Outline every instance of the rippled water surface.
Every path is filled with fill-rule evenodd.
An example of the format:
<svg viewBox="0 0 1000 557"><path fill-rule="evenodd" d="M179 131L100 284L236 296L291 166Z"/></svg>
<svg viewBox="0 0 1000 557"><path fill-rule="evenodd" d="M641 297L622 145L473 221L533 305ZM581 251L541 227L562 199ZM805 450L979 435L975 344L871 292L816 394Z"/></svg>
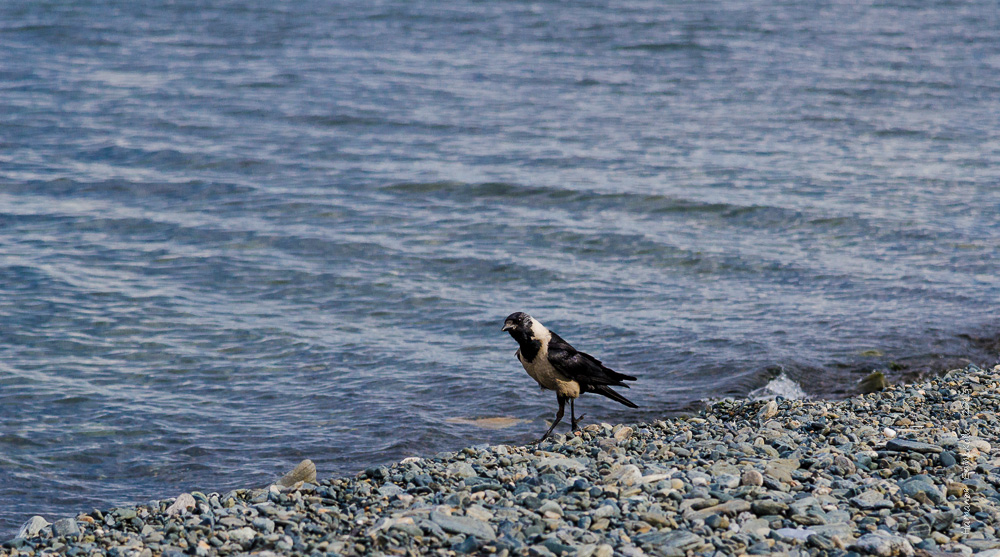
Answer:
<svg viewBox="0 0 1000 557"><path fill-rule="evenodd" d="M590 394L578 406L593 420L640 420L694 408L705 398L746 395L769 384L799 386L810 396L845 396L868 370L884 367L896 381L968 360L996 361L1000 280L1000 26L995 2L893 1L872 3L458 2L28 2L0 2L0 328L0 539L36 512L52 519L97 507L266 483L307 456L327 475L350 473L371 464L475 444L524 442L542 433L556 397L539 392L514 359L515 343L498 329L507 313L523 309L616 369L641 377L628 395L643 407L635 412Z"/></svg>

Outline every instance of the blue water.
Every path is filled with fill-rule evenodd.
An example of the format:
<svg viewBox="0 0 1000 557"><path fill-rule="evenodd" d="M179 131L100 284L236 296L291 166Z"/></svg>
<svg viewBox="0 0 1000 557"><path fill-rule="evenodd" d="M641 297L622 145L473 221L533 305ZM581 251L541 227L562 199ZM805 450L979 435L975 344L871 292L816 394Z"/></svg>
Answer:
<svg viewBox="0 0 1000 557"><path fill-rule="evenodd" d="M527 310L571 342L639 379L628 395L643 407L636 412L591 395L577 405L592 420L644 420L692 408L705 398L746 395L780 377L819 397L845 396L870 369L885 368L894 380L996 358L1000 349L1000 19L995 2L628 2L330 2L317 0L141 3L84 0L73 2L0 2L0 538L8 538L32 513L54 518L201 489L211 491L265 484L306 457L315 460L322 475L348 474L375 463L481 443L523 443L541 434L556 398L538 390L513 358L515 343L498 329L508 312ZM468 420L500 416L526 420L504 429L479 428Z"/></svg>

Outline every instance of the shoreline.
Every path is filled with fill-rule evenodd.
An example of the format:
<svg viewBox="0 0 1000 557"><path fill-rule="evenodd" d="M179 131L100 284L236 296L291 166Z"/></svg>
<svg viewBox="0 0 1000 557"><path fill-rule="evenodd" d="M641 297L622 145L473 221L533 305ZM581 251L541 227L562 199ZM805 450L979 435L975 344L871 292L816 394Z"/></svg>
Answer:
<svg viewBox="0 0 1000 557"><path fill-rule="evenodd" d="M577 556L727 554L829 554L921 555L939 552L1000 556L1000 492L1000 454L994 451L1000 430L995 410L1000 399L1000 365L988 370L970 366L927 381L840 400L719 400L698 414L633 425L590 424L577 434L558 434L538 446L481 446L367 469L355 476L318 480L307 462L271 487L207 494L195 492L156 502L82 514L50 524L34 516L22 528L23 536L2 543L0 555L37 555L54 551L71 555L125 555L133 557L242 554L428 554L573 555Z"/></svg>

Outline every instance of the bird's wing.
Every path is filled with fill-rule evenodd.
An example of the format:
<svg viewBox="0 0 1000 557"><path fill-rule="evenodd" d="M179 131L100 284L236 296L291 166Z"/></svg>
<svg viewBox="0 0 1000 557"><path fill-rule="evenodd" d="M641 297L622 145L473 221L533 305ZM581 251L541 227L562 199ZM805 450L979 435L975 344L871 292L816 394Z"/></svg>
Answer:
<svg viewBox="0 0 1000 557"><path fill-rule="evenodd" d="M621 382L625 380L633 380L637 378L616 372L606 367L598 360L588 354L578 351L554 333L548 344L548 359L555 369L570 378L584 385L598 385L629 386Z"/></svg>

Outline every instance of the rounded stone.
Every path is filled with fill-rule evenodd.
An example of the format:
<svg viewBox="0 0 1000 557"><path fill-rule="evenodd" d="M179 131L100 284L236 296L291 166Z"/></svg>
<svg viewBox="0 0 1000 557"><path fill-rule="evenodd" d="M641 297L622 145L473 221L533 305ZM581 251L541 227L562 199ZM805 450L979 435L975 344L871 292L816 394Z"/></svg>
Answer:
<svg viewBox="0 0 1000 557"><path fill-rule="evenodd" d="M939 462L941 466L945 467L949 467L953 466L957 464L957 459L955 455L950 451L944 451L938 455Z"/></svg>
<svg viewBox="0 0 1000 557"><path fill-rule="evenodd" d="M754 486L758 487L763 485L763 476L758 470L749 469L742 473L740 481L741 485L746 486Z"/></svg>

